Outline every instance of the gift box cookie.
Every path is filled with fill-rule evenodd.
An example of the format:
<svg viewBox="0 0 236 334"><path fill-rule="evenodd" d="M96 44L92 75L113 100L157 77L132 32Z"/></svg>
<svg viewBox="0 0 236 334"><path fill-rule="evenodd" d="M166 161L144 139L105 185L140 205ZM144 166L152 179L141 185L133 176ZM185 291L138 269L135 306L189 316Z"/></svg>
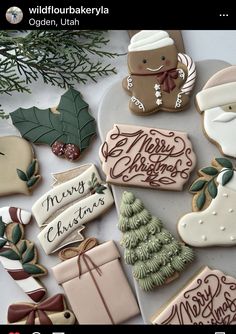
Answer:
<svg viewBox="0 0 236 334"><path fill-rule="evenodd" d="M120 255L114 241L108 241L85 252L81 252L79 256L74 257L63 262L52 268L55 277L58 283L62 285L64 289L73 311L77 319L80 324L116 324L121 323L138 314L139 310L137 303L123 271L119 260Z"/></svg>

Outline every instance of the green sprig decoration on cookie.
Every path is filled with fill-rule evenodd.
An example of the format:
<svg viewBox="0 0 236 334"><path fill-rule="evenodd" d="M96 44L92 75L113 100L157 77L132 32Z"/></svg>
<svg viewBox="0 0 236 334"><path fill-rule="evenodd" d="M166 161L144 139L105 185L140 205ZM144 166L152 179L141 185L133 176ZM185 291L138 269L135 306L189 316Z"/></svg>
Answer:
<svg viewBox="0 0 236 334"><path fill-rule="evenodd" d="M97 193L100 194L104 194L104 190L108 188L103 184L99 183L97 178L95 174L96 173L92 173L91 179L88 183L91 194Z"/></svg>
<svg viewBox="0 0 236 334"><path fill-rule="evenodd" d="M10 114L13 123L21 133L22 137L34 143L41 143L50 145L54 154L58 156L64 156L70 160L75 160L79 158L81 153L88 147L92 137L96 134L96 126L95 119L88 113L88 105L81 97L80 93L71 87L66 93L62 95L60 102L57 108L57 112L53 112L50 108L44 110L34 107L27 109L19 108Z"/></svg>
<svg viewBox="0 0 236 334"><path fill-rule="evenodd" d="M192 262L194 258L194 252L188 247L174 239L170 232L163 228L161 220L156 217L151 215L145 208L141 200L136 198L133 193L124 191L120 207L120 214L118 227L123 234L121 241L121 245L125 248L124 257L126 263L133 266L132 271L134 277L142 289L146 291L151 290L157 286L160 286L175 278L179 272L183 271L188 263Z"/></svg>
<svg viewBox="0 0 236 334"><path fill-rule="evenodd" d="M208 206L210 200L216 197L218 191L216 182L218 175L224 171L225 172L222 179L222 184L223 186L229 182L233 176L234 172L233 165L231 161L225 158L216 158L212 161L211 166L202 168L199 172L200 177L191 185L190 190L191 193L195 194L193 201L194 203L194 211L199 211Z"/></svg>
<svg viewBox="0 0 236 334"><path fill-rule="evenodd" d="M24 230L22 225L18 223L13 222L9 224L5 224L0 215L0 257L6 258L10 260L18 260L22 265L23 270L28 274L34 277L44 276L48 272L45 268L37 263L38 258L37 251L33 243L29 241L24 239Z"/></svg>

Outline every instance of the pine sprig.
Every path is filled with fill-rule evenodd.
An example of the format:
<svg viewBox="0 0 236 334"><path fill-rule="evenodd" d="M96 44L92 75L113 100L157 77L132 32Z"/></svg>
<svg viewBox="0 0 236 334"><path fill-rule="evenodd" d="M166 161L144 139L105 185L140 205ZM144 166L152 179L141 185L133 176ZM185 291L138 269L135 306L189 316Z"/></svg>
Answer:
<svg viewBox="0 0 236 334"><path fill-rule="evenodd" d="M73 31L66 30L58 31L50 30L52 31L31 31L23 35L8 31L0 31L0 94L5 93L10 94L15 91L22 92L30 92L28 85L37 80L41 77L46 84L56 85L63 89L67 88L75 83L81 83L85 84L89 80L96 82L98 77L105 76L116 73L116 69L110 64L105 64L101 61L106 58L111 59L120 55L104 49L109 42L104 31L85 30ZM0 119L5 115L0 114Z"/></svg>

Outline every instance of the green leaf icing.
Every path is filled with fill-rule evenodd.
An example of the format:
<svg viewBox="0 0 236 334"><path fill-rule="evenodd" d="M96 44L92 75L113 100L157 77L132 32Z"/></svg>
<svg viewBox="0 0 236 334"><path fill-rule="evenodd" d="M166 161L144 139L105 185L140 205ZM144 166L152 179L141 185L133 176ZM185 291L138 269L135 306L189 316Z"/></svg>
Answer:
<svg viewBox="0 0 236 334"><path fill-rule="evenodd" d="M18 248L19 251L21 255L25 252L27 248L26 242L24 239Z"/></svg>
<svg viewBox="0 0 236 334"><path fill-rule="evenodd" d="M12 232L12 237L11 239L14 245L16 245L18 243L22 236L22 232L20 227L19 224L17 224L13 227Z"/></svg>
<svg viewBox="0 0 236 334"><path fill-rule="evenodd" d="M35 173L36 169L36 162L38 161L34 160L33 160L27 169L26 174L29 180Z"/></svg>
<svg viewBox="0 0 236 334"><path fill-rule="evenodd" d="M208 181L204 180L201 179L196 181L191 185L190 190L192 192L196 192L202 189L206 183Z"/></svg>
<svg viewBox="0 0 236 334"><path fill-rule="evenodd" d="M1 237L0 238L0 249L4 247L7 241L7 240Z"/></svg>
<svg viewBox="0 0 236 334"><path fill-rule="evenodd" d="M20 260L20 257L14 250L10 249L2 252L0 252L0 256L4 257L11 260Z"/></svg>
<svg viewBox="0 0 236 334"><path fill-rule="evenodd" d="M96 127L95 120L88 112L88 105L81 97L80 93L71 87L66 93L61 96L60 102L57 108L59 114L54 113L49 109L42 110L35 107L27 109L20 108L11 113L10 115L14 124L21 133L22 137L34 143L41 143L51 145L56 141L60 141L66 144L73 144L78 146L81 152L88 147L92 137L96 134Z"/></svg>
<svg viewBox="0 0 236 334"><path fill-rule="evenodd" d="M28 181L28 177L27 176L22 170L18 169L16 170L17 172L17 174L19 178L23 181L27 182Z"/></svg>
<svg viewBox="0 0 236 334"><path fill-rule="evenodd" d="M32 264L27 263L23 264L23 267L24 271L32 275L32 276L37 275L44 274L45 272L41 267L35 264Z"/></svg>
<svg viewBox="0 0 236 334"><path fill-rule="evenodd" d="M196 208L197 210L201 210L204 206L206 202L207 195L209 194L212 199L216 197L218 192L217 185L217 178L220 173L224 172L222 179L222 184L224 185L230 181L233 176L234 170L231 161L225 158L215 158L211 166L206 167L201 169L199 173L201 175L200 178L195 181L190 188L191 193L196 193L195 200Z"/></svg>
<svg viewBox="0 0 236 334"><path fill-rule="evenodd" d="M27 182L27 187L30 188L34 186L37 182L39 180L39 176L34 176L28 181Z"/></svg>
<svg viewBox="0 0 236 334"><path fill-rule="evenodd" d="M204 191L202 191L198 196L196 203L198 209L201 210L204 205L206 200L206 196Z"/></svg>
<svg viewBox="0 0 236 334"><path fill-rule="evenodd" d="M229 170L225 172L222 177L222 184L223 186L227 184L232 178L234 173L233 170Z"/></svg>
<svg viewBox="0 0 236 334"><path fill-rule="evenodd" d="M3 237L5 232L5 225L3 221L1 215L0 218L0 237Z"/></svg>
<svg viewBox="0 0 236 334"><path fill-rule="evenodd" d="M214 180L215 179L211 180L208 184L208 191L211 197L214 198L217 196L218 190L217 192L217 187Z"/></svg>
<svg viewBox="0 0 236 334"><path fill-rule="evenodd" d="M217 162L218 163L223 167L226 168L233 169L233 165L231 161L225 158L215 158L215 159Z"/></svg>
<svg viewBox="0 0 236 334"><path fill-rule="evenodd" d="M120 208L120 214L118 226L123 234L121 241L122 246L125 248L124 257L126 263L133 266L133 275L143 290L148 291L158 286L163 285L168 278L173 276L175 272L184 270L187 264L193 261L194 255L191 249L174 239L170 232L164 229L162 222L158 218L151 215L145 208L142 202L138 199L130 192L123 192Z"/></svg>
<svg viewBox="0 0 236 334"><path fill-rule="evenodd" d="M22 258L22 263L24 264L29 262L33 260L35 255L35 249L34 245L33 245L29 247L25 252Z"/></svg>
<svg viewBox="0 0 236 334"><path fill-rule="evenodd" d="M209 175L213 176L211 175L216 175L218 174L218 170L214 167L210 166L211 167L206 167L202 169L201 168L201 172L203 172L205 174Z"/></svg>

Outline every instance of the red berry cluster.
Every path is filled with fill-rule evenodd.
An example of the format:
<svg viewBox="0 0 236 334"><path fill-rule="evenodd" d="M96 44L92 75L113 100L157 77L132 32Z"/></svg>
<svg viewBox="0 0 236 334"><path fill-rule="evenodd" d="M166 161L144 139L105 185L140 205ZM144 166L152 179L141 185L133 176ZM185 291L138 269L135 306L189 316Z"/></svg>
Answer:
<svg viewBox="0 0 236 334"><path fill-rule="evenodd" d="M80 150L79 147L73 144L64 144L64 143L59 141L55 141L51 147L52 151L55 155L60 157L65 155L66 158L73 161L79 158L80 154Z"/></svg>

